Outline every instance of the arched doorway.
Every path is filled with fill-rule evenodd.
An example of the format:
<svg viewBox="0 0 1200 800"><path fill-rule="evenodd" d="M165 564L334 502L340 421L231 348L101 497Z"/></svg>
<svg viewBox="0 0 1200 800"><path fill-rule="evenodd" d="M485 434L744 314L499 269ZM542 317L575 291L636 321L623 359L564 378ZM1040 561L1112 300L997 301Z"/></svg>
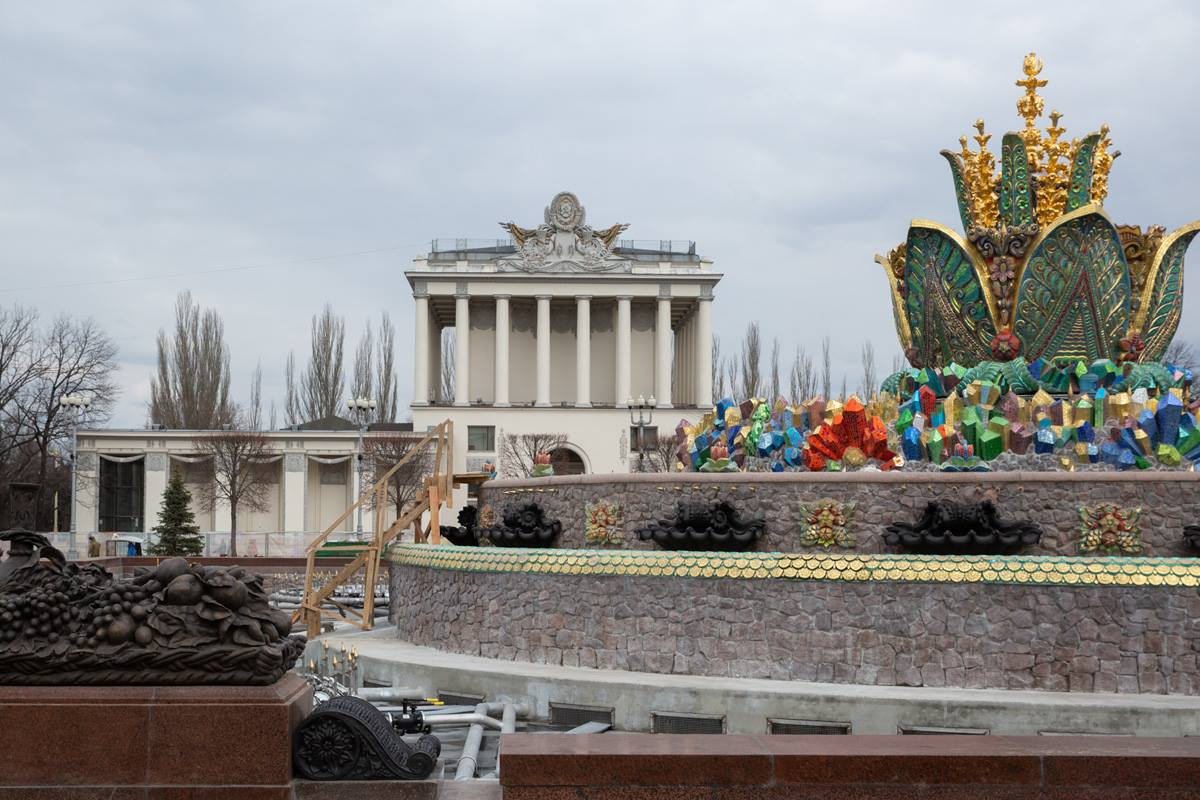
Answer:
<svg viewBox="0 0 1200 800"><path fill-rule="evenodd" d="M550 453L550 461L556 476L569 475L580 475L586 473L586 467L582 456L571 448L563 446L555 449Z"/></svg>

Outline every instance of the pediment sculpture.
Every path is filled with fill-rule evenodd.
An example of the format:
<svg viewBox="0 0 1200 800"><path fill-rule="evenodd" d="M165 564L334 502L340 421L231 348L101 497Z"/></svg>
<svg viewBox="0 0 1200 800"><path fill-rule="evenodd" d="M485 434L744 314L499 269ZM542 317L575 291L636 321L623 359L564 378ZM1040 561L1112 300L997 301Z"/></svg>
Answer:
<svg viewBox="0 0 1200 800"><path fill-rule="evenodd" d="M500 260L503 266L530 272L603 272L629 270L630 261L614 254L618 237L629 225L620 222L602 230L595 230L586 224L586 211L574 194L569 192L559 192L544 210L544 222L533 229L524 228L512 222L498 223L511 235L516 255Z"/></svg>

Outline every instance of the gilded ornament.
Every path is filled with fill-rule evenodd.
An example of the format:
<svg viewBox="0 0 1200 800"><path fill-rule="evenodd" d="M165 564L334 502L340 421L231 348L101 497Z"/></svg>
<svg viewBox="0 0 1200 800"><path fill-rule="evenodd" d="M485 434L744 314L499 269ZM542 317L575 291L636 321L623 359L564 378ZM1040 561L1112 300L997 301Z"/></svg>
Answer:
<svg viewBox="0 0 1200 800"><path fill-rule="evenodd" d="M1142 551L1139 521L1142 508L1122 508L1112 504L1103 504L1093 507L1079 507L1081 522L1079 548L1082 553L1098 553L1104 555L1139 555Z"/></svg>

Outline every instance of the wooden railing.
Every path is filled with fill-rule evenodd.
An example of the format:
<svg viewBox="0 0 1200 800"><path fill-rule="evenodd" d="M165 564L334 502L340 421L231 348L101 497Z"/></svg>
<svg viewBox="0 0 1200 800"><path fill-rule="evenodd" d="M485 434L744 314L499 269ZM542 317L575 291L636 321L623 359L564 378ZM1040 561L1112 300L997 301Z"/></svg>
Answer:
<svg viewBox="0 0 1200 800"><path fill-rule="evenodd" d="M338 617L367 631L372 627L374 616L374 593L381 556L389 543L411 525L415 541L440 542L440 514L442 506L450 504L456 480L453 471L453 421L445 420L434 428L371 486L363 490L355 502L332 523L308 546L304 594L301 606L293 615L293 622L304 621L309 639L319 636L323 617ZM416 502L389 524L384 524L388 504L388 484L397 471L414 459L424 457L431 447L435 453ZM328 543L329 537L336 532L360 507L373 506L374 516L373 532L368 540L346 543ZM318 550L353 556L349 562L319 587L315 587L315 561ZM333 599L335 591L361 570L363 571L363 607L361 611ZM426 528L421 523L427 512L428 516Z"/></svg>

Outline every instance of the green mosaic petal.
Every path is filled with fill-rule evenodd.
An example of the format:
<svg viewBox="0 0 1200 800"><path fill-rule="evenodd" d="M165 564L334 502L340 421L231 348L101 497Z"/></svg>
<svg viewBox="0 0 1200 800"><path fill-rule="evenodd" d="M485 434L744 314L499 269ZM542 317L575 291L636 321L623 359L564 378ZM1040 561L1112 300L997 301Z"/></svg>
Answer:
<svg viewBox="0 0 1200 800"><path fill-rule="evenodd" d="M1025 143L1017 133L1006 133L1002 141L1002 173L1000 197L1000 219L1010 226L1033 222L1033 202Z"/></svg>
<svg viewBox="0 0 1200 800"><path fill-rule="evenodd" d="M1070 185L1064 213L1073 211L1086 205L1090 202L1090 193L1093 174L1095 150L1102 137L1099 133L1094 133L1084 138L1075 154L1072 164Z"/></svg>
<svg viewBox="0 0 1200 800"><path fill-rule="evenodd" d="M988 307L986 296L974 263L962 245L947 231L932 224L916 222L909 230L905 268L905 308L918 363L925 365L941 365L955 359L968 365L990 358L990 343L996 332Z"/></svg>
<svg viewBox="0 0 1200 800"><path fill-rule="evenodd" d="M1129 271L1117 231L1102 212L1094 210L1060 218L1034 248L1021 274L1017 298L1017 314L1014 331L1023 343L1027 359L1069 357L1091 361L1110 357L1129 325L1131 304Z"/></svg>
<svg viewBox="0 0 1200 800"><path fill-rule="evenodd" d="M1145 346L1142 356L1142 361L1158 361L1162 358L1175 334L1179 324L1183 307L1184 261L1185 254L1191 242L1200 231L1200 221L1176 231L1169 236L1156 256L1156 269L1152 268L1153 282L1143 299L1145 308L1139 309L1139 318L1143 320L1141 324L1141 333Z"/></svg>
<svg viewBox="0 0 1200 800"><path fill-rule="evenodd" d="M960 217L964 231L969 231L975 224L970 202L970 197L964 176L964 167L961 156L948 150L942 150L941 155L946 159L950 166Z"/></svg>

